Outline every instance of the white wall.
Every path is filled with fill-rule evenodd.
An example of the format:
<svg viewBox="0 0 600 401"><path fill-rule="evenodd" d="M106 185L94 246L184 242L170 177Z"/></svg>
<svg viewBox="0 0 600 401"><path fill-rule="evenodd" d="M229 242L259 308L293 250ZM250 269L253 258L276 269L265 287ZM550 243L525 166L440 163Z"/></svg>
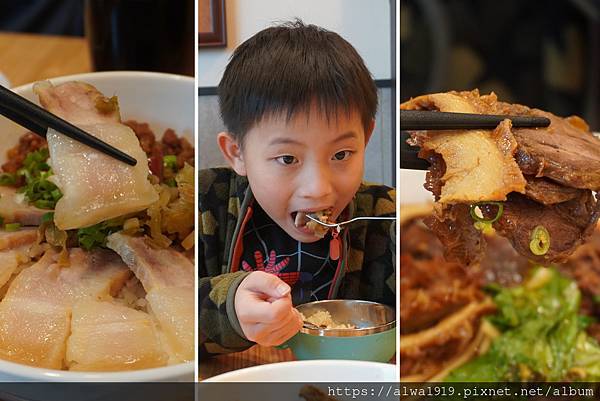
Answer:
<svg viewBox="0 0 600 401"><path fill-rule="evenodd" d="M350 42L363 58L375 79L390 79L390 7L389 0L226 0L227 34L227 48L201 49L198 55L198 74L200 87L212 87L217 86L233 49L260 30L279 22L299 17L306 23L311 23L336 32Z"/></svg>

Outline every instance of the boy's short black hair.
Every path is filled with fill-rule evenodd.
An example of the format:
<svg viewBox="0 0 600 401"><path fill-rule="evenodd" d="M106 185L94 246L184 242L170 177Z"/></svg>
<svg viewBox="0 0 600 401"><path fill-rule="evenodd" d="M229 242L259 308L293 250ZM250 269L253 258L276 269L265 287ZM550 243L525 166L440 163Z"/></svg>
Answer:
<svg viewBox="0 0 600 401"><path fill-rule="evenodd" d="M371 75L357 51L338 34L313 25L305 25L300 19L280 25L264 29L240 45L233 54L218 88L220 111L227 130L241 142L247 132L264 117L275 115L285 115L289 121L298 111L308 111L314 100L329 120L342 110L348 113L354 110L359 112L366 132L377 112L377 90Z"/></svg>

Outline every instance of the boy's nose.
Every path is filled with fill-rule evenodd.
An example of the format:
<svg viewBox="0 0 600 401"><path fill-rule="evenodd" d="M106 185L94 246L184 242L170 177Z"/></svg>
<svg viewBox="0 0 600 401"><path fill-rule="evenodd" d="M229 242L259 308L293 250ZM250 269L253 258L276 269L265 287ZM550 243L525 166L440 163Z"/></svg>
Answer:
<svg viewBox="0 0 600 401"><path fill-rule="evenodd" d="M333 185L332 181L333 177L329 170L321 168L315 168L307 171L302 176L302 178L298 184L298 193L301 197L315 199L321 199L328 198L333 192Z"/></svg>

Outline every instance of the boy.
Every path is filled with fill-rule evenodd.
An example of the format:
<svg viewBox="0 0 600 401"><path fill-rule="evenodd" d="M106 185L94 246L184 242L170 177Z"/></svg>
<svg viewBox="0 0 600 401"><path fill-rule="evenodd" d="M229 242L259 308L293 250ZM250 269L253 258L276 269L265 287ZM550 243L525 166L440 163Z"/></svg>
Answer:
<svg viewBox="0 0 600 401"><path fill-rule="evenodd" d="M305 224L309 213L328 214L328 221L342 221L361 216L395 216L395 191L389 187L362 184L365 147L373 130L377 104L376 88L369 72L355 49L337 34L297 21L261 31L235 50L218 88L221 113L228 132L218 134L218 144L230 167L204 170L199 175L200 236L199 241L199 329L200 355L239 351L256 343L268 346L281 344L298 332L303 323L294 305L322 299L339 298L371 300L395 306L394 226L390 220L370 220L351 223L338 232L332 228L321 239L318 231Z"/></svg>

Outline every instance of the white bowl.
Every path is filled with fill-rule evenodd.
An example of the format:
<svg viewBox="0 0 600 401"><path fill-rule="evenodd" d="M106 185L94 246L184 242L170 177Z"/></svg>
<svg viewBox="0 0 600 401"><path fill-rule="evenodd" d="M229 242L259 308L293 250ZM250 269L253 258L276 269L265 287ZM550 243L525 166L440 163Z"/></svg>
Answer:
<svg viewBox="0 0 600 401"><path fill-rule="evenodd" d="M277 401L298 400L298 394L301 388L307 383L314 383L324 391L328 391L326 384L321 385L317 383L359 383L363 386L370 382L399 382L397 377L399 369L396 365L373 362L340 360L313 360L309 361L296 361L268 364L232 371L203 381L199 390L202 399L212 400L223 399L239 400L250 399L265 401ZM288 382L280 387L276 384L264 386L264 382ZM215 384L227 382L245 382L249 384L225 385ZM335 396L341 400L352 399L343 397Z"/></svg>
<svg viewBox="0 0 600 401"><path fill-rule="evenodd" d="M73 75L49 79L54 85L73 80L82 81L95 86L107 96L118 95L121 114L124 120L132 119L148 123L156 135L161 135L166 128L171 128L194 144L194 112L195 86L193 78L169 74L144 72L116 71ZM193 381L195 377L195 362L150 369L109 373L97 372L74 372L36 368L6 361L0 359L0 381L118 381L122 382L137 381ZM0 164L5 162L6 151L17 143L21 135L28 131L4 118L0 118ZM36 103L37 97L32 90L32 83L11 89L22 96Z"/></svg>
<svg viewBox="0 0 600 401"><path fill-rule="evenodd" d="M207 382L302 382L374 382L397 381L397 366L392 364L375 362L342 360L312 360L308 361L295 361L267 364L237 370L222 374L205 380Z"/></svg>

